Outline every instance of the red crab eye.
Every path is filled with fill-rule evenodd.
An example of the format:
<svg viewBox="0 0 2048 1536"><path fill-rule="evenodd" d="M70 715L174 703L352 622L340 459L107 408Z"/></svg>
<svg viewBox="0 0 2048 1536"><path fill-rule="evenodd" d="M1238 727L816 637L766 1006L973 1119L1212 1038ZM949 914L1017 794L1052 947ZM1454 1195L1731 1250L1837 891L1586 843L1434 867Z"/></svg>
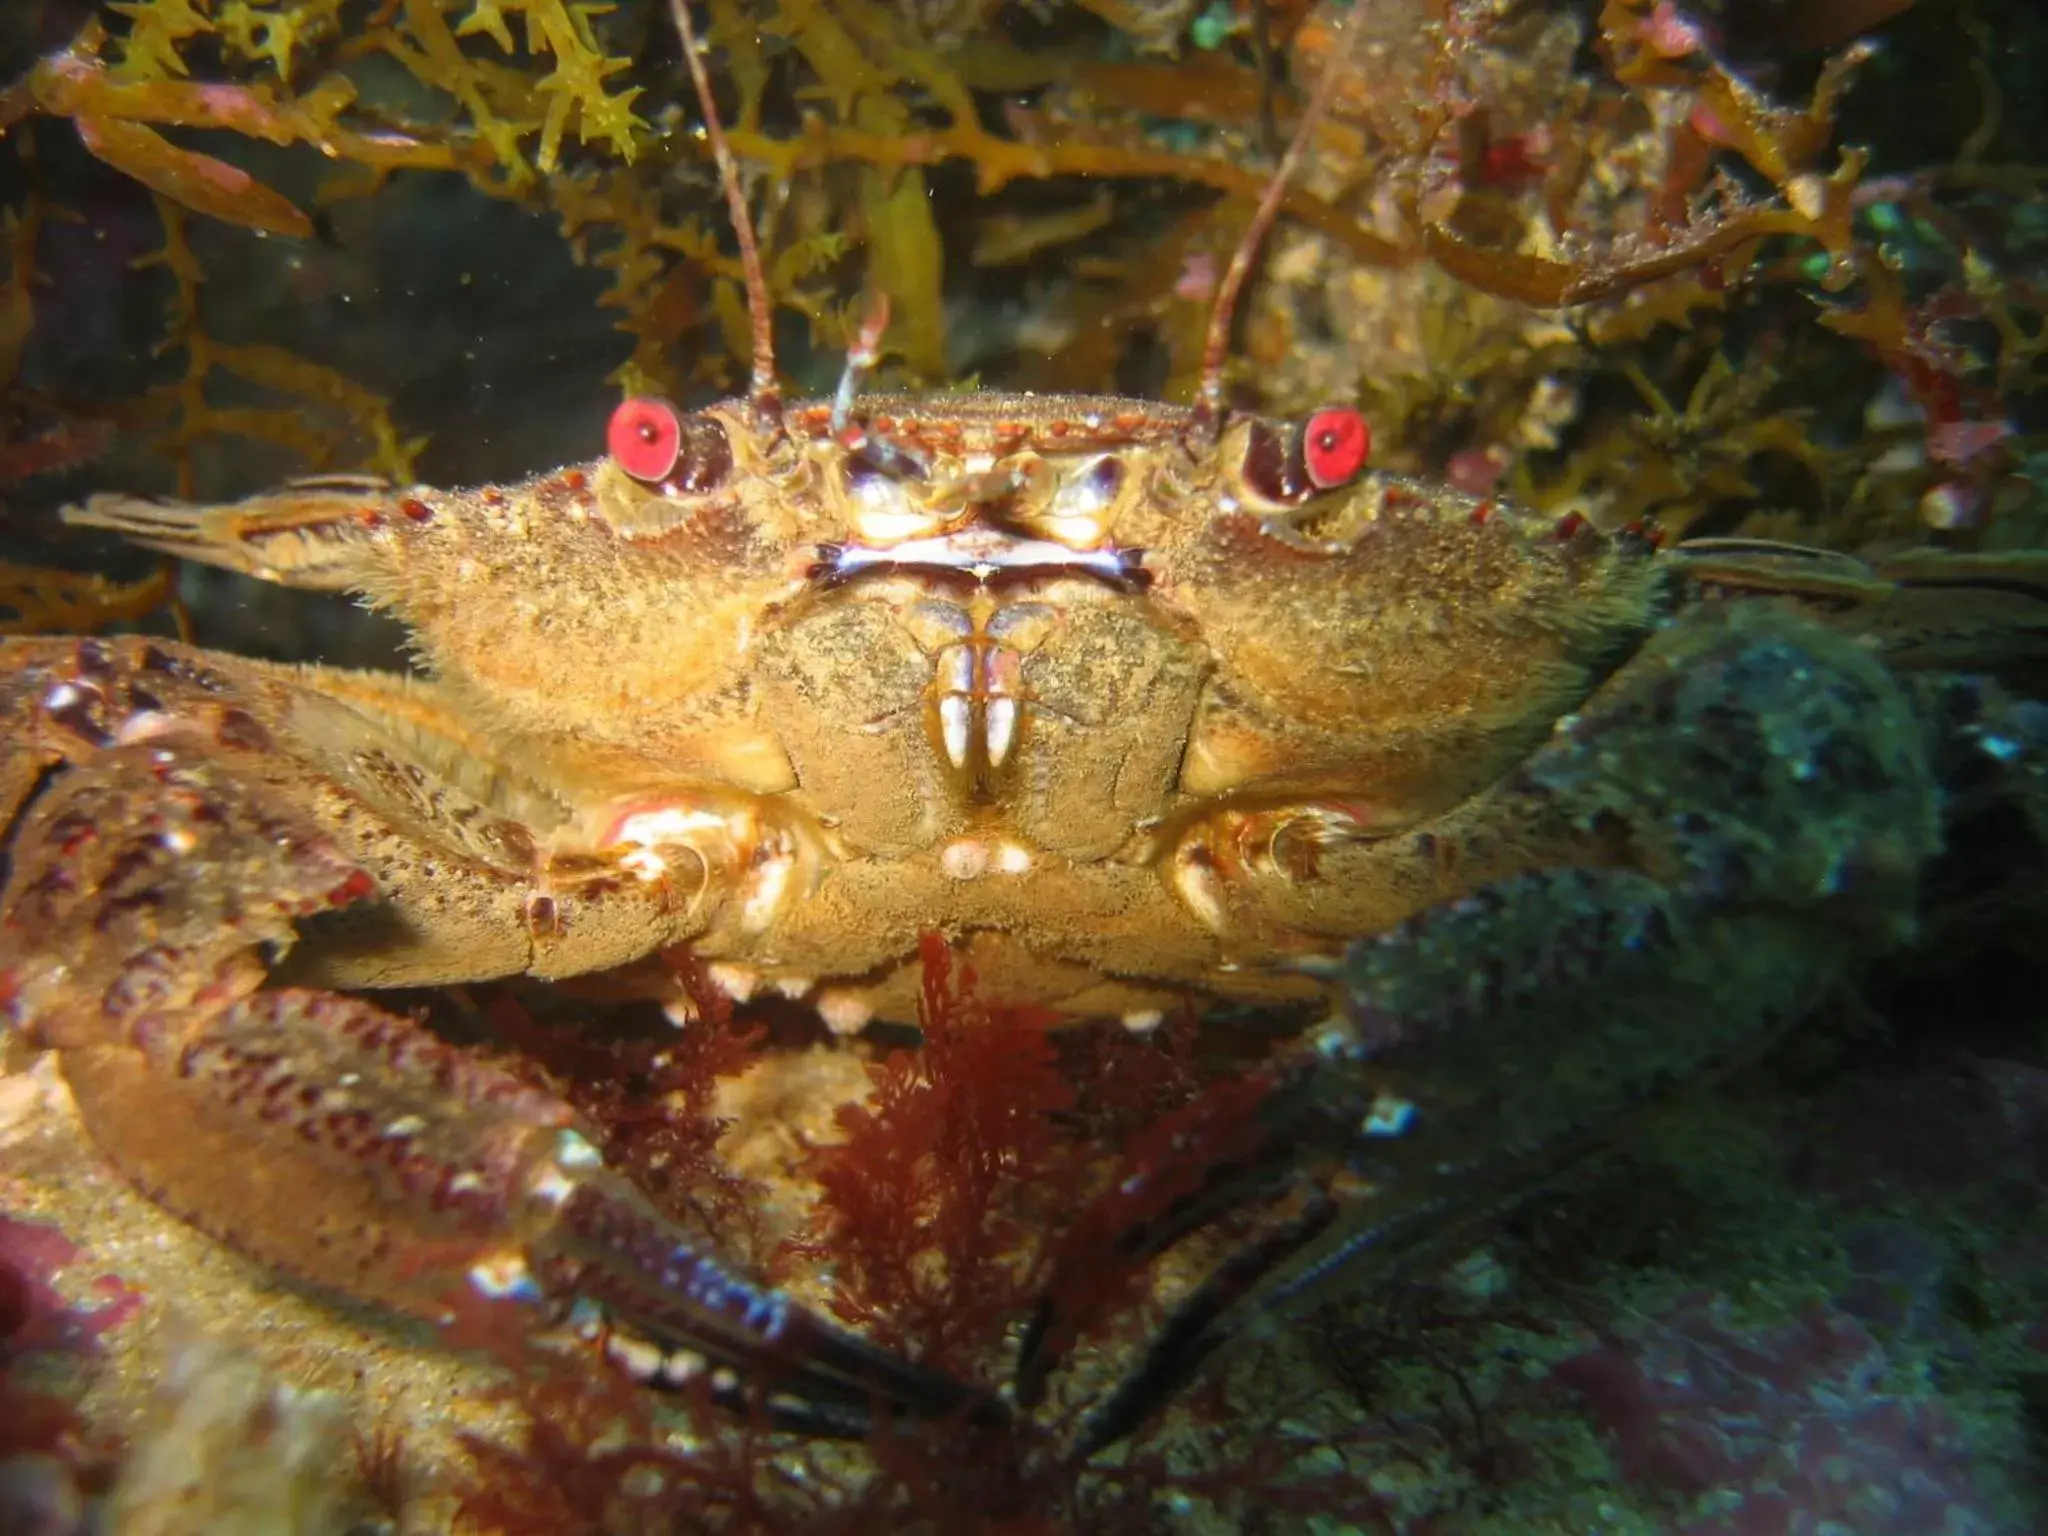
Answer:
<svg viewBox="0 0 2048 1536"><path fill-rule="evenodd" d="M1303 462L1309 478L1318 489L1327 490L1346 484L1359 474L1369 453L1371 438L1369 427L1361 412L1349 407L1327 407L1317 411L1308 419L1303 435Z"/></svg>
<svg viewBox="0 0 2048 1536"><path fill-rule="evenodd" d="M628 474L641 481L660 482L675 468L682 442L681 422L672 406L658 399L638 397L625 400L613 412L606 432L609 455Z"/></svg>

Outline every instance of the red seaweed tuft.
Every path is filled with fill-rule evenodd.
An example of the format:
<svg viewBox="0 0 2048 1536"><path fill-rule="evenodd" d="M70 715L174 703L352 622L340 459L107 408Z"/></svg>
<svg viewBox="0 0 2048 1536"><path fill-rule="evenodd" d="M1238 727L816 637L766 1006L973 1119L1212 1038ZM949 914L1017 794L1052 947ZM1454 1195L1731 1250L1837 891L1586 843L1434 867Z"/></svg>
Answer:
<svg viewBox="0 0 2048 1536"><path fill-rule="evenodd" d="M818 1228L795 1251L834 1264L834 1309L881 1342L958 1373L985 1366L989 1349L1027 1306L1032 1237L1059 1191L1071 1191L1080 1155L1056 1118L1073 1108L1074 1089L1059 1069L1049 1010L993 1004L978 996L971 968L957 971L945 942L928 935L923 944L922 1050L898 1053L871 1070L877 1087L873 1103L841 1108L842 1144L820 1149L810 1171L822 1190Z"/></svg>
<svg viewBox="0 0 2048 1536"><path fill-rule="evenodd" d="M53 1284L55 1275L78 1259L80 1248L56 1227L0 1215L0 1358L42 1350L91 1348L100 1335L130 1319L141 1306L142 1295L112 1275L96 1277L92 1289L106 1300L91 1308L77 1308L68 1302Z"/></svg>

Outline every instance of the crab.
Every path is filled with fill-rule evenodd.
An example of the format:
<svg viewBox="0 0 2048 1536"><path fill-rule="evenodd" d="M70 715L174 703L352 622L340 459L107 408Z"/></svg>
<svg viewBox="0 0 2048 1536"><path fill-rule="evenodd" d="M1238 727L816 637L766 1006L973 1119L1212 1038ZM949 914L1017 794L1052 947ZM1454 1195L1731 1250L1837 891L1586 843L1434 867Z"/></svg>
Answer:
<svg viewBox="0 0 2048 1536"><path fill-rule="evenodd" d="M376 1003L378 989L604 974L667 987L680 951L734 997L778 991L842 1030L913 1015L922 937L944 934L996 995L1144 1027L1189 1000L1328 1006L1334 1017L1239 1088L1193 1107L1173 1144L1082 1216L1025 1342L1017 1396L1032 1402L1083 1326L1101 1265L1144 1263L1227 1207L1292 1202L1270 1230L1201 1289L1084 1436L1089 1450L1123 1434L1251 1317L1427 1254L1540 1180L1659 1085L1725 1067L1857 967L1910 938L1921 886L1957 810L2006 794L2043 826L2041 718L1986 672L2039 642L2044 572L2028 559L1902 558L1885 567L1747 543L1675 548L1370 468L1366 422L1342 402L1289 422L1224 408L1217 357L1255 228L1219 298L1203 397L1189 408L1111 397L781 398L752 240L693 39L687 45L742 244L756 319L752 388L692 412L640 398L619 407L602 458L516 485L465 490L320 483L213 508L96 496L71 519L274 583L355 592L408 624L425 670L408 676L260 663L149 638L11 640L0 650L0 1015L59 1058L96 1145L158 1203L262 1262L408 1313L441 1316L452 1283L545 1312L600 1309L630 1370L660 1385L696 1381L808 1432L862 1434L874 1413L1002 1418L1001 1398L880 1349L742 1274L607 1167L567 1106Z"/></svg>

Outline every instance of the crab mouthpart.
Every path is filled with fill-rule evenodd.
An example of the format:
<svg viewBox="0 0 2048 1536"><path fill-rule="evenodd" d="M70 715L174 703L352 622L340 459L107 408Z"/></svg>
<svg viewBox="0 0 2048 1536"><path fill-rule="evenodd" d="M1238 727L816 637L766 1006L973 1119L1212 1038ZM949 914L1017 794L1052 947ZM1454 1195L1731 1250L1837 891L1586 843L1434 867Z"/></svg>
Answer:
<svg viewBox="0 0 2048 1536"><path fill-rule="evenodd" d="M919 574L963 580L979 586L996 586L1064 576L1088 576L1121 590L1137 590L1146 583L1142 550L1109 545L1081 549L1056 540L1022 536L978 522L947 533L888 544L850 543L820 546L812 578L831 586L870 572Z"/></svg>

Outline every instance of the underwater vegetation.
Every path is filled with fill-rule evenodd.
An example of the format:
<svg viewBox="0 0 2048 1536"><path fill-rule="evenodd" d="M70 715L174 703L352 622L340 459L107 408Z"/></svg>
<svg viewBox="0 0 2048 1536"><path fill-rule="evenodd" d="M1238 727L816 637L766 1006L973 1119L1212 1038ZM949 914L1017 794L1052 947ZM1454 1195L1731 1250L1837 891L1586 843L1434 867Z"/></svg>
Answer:
<svg viewBox="0 0 2048 1536"><path fill-rule="evenodd" d="M1385 0L1364 9L1373 44L1315 144L1241 332L1240 376L1276 411L1356 392L1388 461L1621 523L1869 541L1938 532L1970 542L2030 539L2043 323L2027 62L2041 44L2026 13L1820 4L1530 6ZM24 70L0 100L11 179L1 354L9 480L83 455L115 425L148 441L188 494L220 495L286 472L357 470L442 483L480 479L497 397L533 395L532 359L597 369L624 392L686 396L735 384L748 325L703 143L677 101L674 52L660 7L571 4L178 3L99 8L38 0L6 23ZM736 152L760 189L777 326L829 383L864 290L890 301L880 381L1186 393L1210 291L1266 174L1258 161L1328 52L1329 13L1296 5L1205 10L1190 34L1177 8L1115 7L1115 30L1078 11L840 3L709 16ZM529 357L443 335L400 297L525 320ZM119 289L121 321L151 345L102 357L70 316ZM1880 47L1856 40L1872 13L1899 9ZM551 441L526 447L534 465L578 455Z"/></svg>
<svg viewBox="0 0 2048 1536"><path fill-rule="evenodd" d="M1276 413L1356 401L1380 463L1608 532L1783 539L1875 556L1919 545L1998 553L2047 540L2048 230L2039 160L2048 29L2029 7L1827 0L1290 3L709 0L708 52L762 239L775 331L793 388L827 394L877 297L888 300L876 386L1193 393L1213 291L1345 13L1372 35L1310 148L1237 321L1227 389ZM2025 918L1967 913L1716 1102L1668 1105L1529 1209L1503 1210L1435 1269L1332 1304L1210 1374L1129 1443L1088 1461L1067 1450L1090 1405L1239 1227L1203 1235L1157 1285L1105 1263L1085 1349L1035 1420L881 1426L863 1442L812 1445L686 1389L662 1400L590 1366L590 1338L543 1341L481 1304L435 1341L476 1355L499 1419L437 1440L331 1377L289 1414L264 1373L200 1345L183 1383L213 1383L223 1457L268 1445L292 1529L508 1532L1326 1530L2031 1531L2048 1427L2048 1088ZM549 0L35 0L1 18L0 633L145 628L292 659L382 659L393 642L353 611L303 606L61 533L49 509L97 485L219 498L309 474L468 484L591 456L619 394L699 400L744 387L750 332L739 259L663 6ZM811 1021L696 975L674 1025L592 989L483 986L410 998L413 1013L575 1107L610 1165L816 1306L910 1358L997 1390L1075 1213L1122 1175L1162 1171L1192 1102L1262 1055L1281 1023L1170 1016L1150 1035L1068 1023L994 994L938 939L925 944L919 1032L842 1046L810 1092ZM177 1507L136 1469L170 1429L124 1444L87 1396L100 1346L145 1300L0 1174L0 1521L70 1532L126 1500ZM806 1106L778 1127L731 1095L782 1072Z"/></svg>

